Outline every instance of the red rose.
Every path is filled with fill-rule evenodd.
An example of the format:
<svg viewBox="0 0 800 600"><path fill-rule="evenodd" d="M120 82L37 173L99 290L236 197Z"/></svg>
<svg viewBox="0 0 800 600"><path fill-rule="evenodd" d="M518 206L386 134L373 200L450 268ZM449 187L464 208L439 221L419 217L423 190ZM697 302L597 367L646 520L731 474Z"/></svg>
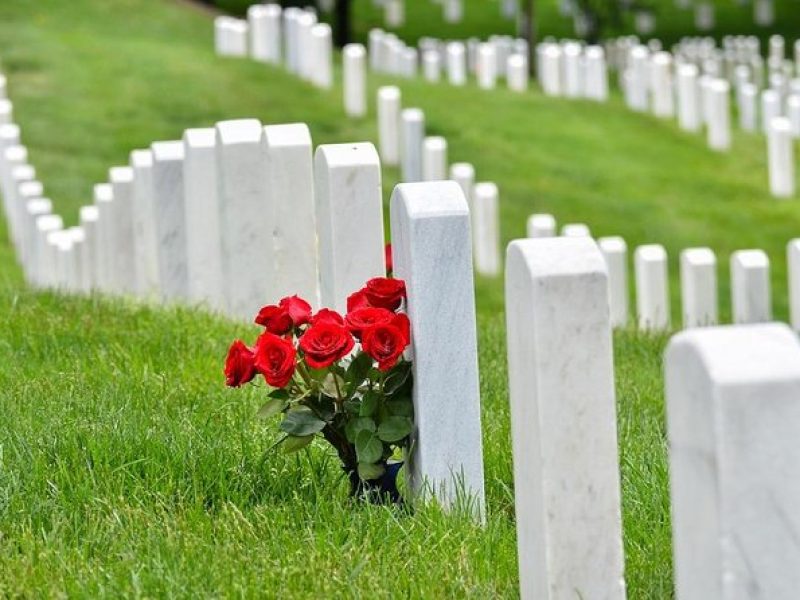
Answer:
<svg viewBox="0 0 800 600"><path fill-rule="evenodd" d="M380 371L387 371L395 365L405 349L410 344L410 327L408 319L405 314L398 314L390 324L382 324L371 327L364 332L362 344L363 350L377 362Z"/></svg>
<svg viewBox="0 0 800 600"><path fill-rule="evenodd" d="M353 349L354 341L351 335L345 327L329 322L321 322L311 326L300 338L299 345L305 354L306 361L310 367L317 369L325 368L347 355Z"/></svg>
<svg viewBox="0 0 800 600"><path fill-rule="evenodd" d="M370 305L365 293L364 288L350 295L347 299L347 309L348 313L357 310L361 308L369 307Z"/></svg>
<svg viewBox="0 0 800 600"><path fill-rule="evenodd" d="M331 309L323 308L312 317L310 322L313 325L320 323L331 323L337 325L343 326L345 322L341 315L337 312Z"/></svg>
<svg viewBox="0 0 800 600"><path fill-rule="evenodd" d="M254 353L252 349L248 347L240 340L235 340L229 349L225 364L226 385L232 387L238 387L251 381L255 376Z"/></svg>
<svg viewBox="0 0 800 600"><path fill-rule="evenodd" d="M294 296L284 298L279 302L279 306L287 311L292 320L295 327L308 323L311 318L311 307L309 303L296 295Z"/></svg>
<svg viewBox="0 0 800 600"><path fill-rule="evenodd" d="M346 323L348 328L356 338L360 339L363 331L375 325L391 323L396 315L392 311L382 308L364 307L366 308L360 308L348 313L346 317Z"/></svg>
<svg viewBox="0 0 800 600"><path fill-rule="evenodd" d="M266 331L259 338L256 344L255 355L255 368L262 374L269 385L278 388L284 388L290 381L295 371L296 366L295 362L296 350L291 342L272 333Z"/></svg>
<svg viewBox="0 0 800 600"><path fill-rule="evenodd" d="M385 263L387 276L392 274L393 270L393 265L392 246L390 242L385 245Z"/></svg>
<svg viewBox="0 0 800 600"><path fill-rule="evenodd" d="M288 311L282 307L274 305L270 305L262 308L256 317L255 322L265 327L267 331L276 335L283 335L291 331L293 327L293 321Z"/></svg>
<svg viewBox="0 0 800 600"><path fill-rule="evenodd" d="M394 311L399 307L406 293L404 280L385 278L373 278L367 282L366 286L363 290L368 301L371 306L383 308Z"/></svg>

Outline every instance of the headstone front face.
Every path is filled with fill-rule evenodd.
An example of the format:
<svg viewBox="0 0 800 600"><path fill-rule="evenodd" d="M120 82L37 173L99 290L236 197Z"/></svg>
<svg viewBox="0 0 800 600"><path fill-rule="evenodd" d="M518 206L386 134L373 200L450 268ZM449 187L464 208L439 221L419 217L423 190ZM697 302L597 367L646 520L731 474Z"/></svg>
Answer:
<svg viewBox="0 0 800 600"><path fill-rule="evenodd" d="M186 129L183 138L184 153L183 172L187 259L187 288L188 298L191 302L207 304L210 308L221 310L225 307L224 294L225 284L223 275L220 224L221 209L218 198L218 187L216 167L216 133L214 128Z"/></svg>
<svg viewBox="0 0 800 600"><path fill-rule="evenodd" d="M366 51L363 45L357 44L349 44L344 47L342 54L343 64L343 88L345 113L352 117L363 117L367 113L366 90Z"/></svg>
<svg viewBox="0 0 800 600"><path fill-rule="evenodd" d="M423 148L422 179L425 181L441 181L447 179L447 174L448 160L447 155L448 147L446 139L440 136L432 136L424 138Z"/></svg>
<svg viewBox="0 0 800 600"><path fill-rule="evenodd" d="M654 115L663 118L671 118L674 114L673 84L672 77L673 64L672 57L668 52L659 52L654 54L651 60L652 97L653 99L652 107Z"/></svg>
<svg viewBox="0 0 800 600"><path fill-rule="evenodd" d="M133 150L130 156L130 164L134 173L133 196L133 229L135 253L134 258L138 295L144 298L155 299L160 295L158 252L155 223L156 213L152 174L153 166L152 152L148 150Z"/></svg>
<svg viewBox="0 0 800 600"><path fill-rule="evenodd" d="M216 150L218 197L220 205L220 222L223 274L225 283L226 305L230 315L249 321L253 319L261 307L272 301L269 283L272 279L271 214L268 209L266 184L262 164L262 124L256 119L222 121L216 125Z"/></svg>
<svg viewBox="0 0 800 600"><path fill-rule="evenodd" d="M769 258L762 250L742 250L733 253L731 257L731 286L733 319L736 324L745 324L766 322L772 320L770 276L770 269Z"/></svg>
<svg viewBox="0 0 800 600"><path fill-rule="evenodd" d="M447 66L448 80L451 85L458 86L462 86L466 84L467 80L467 54L465 46L462 42L451 42L447 44L446 52L447 56Z"/></svg>
<svg viewBox="0 0 800 600"><path fill-rule="evenodd" d="M681 333L672 340L666 353L666 397L670 461L670 481L676 597L681 599L794 598L800 588L800 551L795 534L800 528L800 444L800 349L796 335L782 324L697 329Z"/></svg>
<svg viewBox="0 0 800 600"><path fill-rule="evenodd" d="M134 210L133 185L133 170L128 167L116 167L109 170L109 178L113 191L114 202L112 204L111 235L114 240L110 266L110 283L114 291L123 294L134 294L137 289L137 283L135 265L135 243L133 225Z"/></svg>
<svg viewBox="0 0 800 600"><path fill-rule="evenodd" d="M418 494L433 494L446 506L454 504L459 497L467 496L470 510L482 518L484 511L484 484L477 351L476 319L471 257L469 216L466 201L460 187L454 181L397 185L391 200L391 222L395 277L405 280L407 292L407 313L411 323L414 385L413 394L415 418L414 447L409 462L411 489Z"/></svg>
<svg viewBox="0 0 800 600"><path fill-rule="evenodd" d="M708 92L709 111L707 140L710 148L719 151L726 151L730 149L731 143L730 104L730 85L726 80L716 79L709 83Z"/></svg>
<svg viewBox="0 0 800 600"><path fill-rule="evenodd" d="M483 43L478 47L477 64L477 72L478 86L483 89L494 89L496 85L497 71L497 65L496 50L494 45L490 43Z"/></svg>
<svg viewBox="0 0 800 600"><path fill-rule="evenodd" d="M160 278L161 296L163 300L169 302L188 299L188 281L186 231L186 219L184 203L183 169L184 151L182 142L176 141L154 142L151 147L153 155L153 189L156 212L155 228Z"/></svg>
<svg viewBox="0 0 800 600"><path fill-rule="evenodd" d="M667 253L661 245L645 245L637 248L634 255L636 288L637 311L639 328L643 330L663 330L670 328L670 307L668 289L667 264Z"/></svg>
<svg viewBox="0 0 800 600"><path fill-rule="evenodd" d="M716 325L718 321L717 274L716 255L708 248L693 248L682 251L680 257L680 270L683 323L683 328L702 327Z"/></svg>
<svg viewBox="0 0 800 600"><path fill-rule="evenodd" d="M425 119L423 111L417 108L410 108L402 111L401 116L401 174L404 182L417 182L422 180L422 148L425 135Z"/></svg>
<svg viewBox="0 0 800 600"><path fill-rule="evenodd" d="M696 65L692 64L683 64L678 67L677 78L678 104L678 118L680 127L685 130L694 132L699 131L702 125L700 99L698 76L698 69Z"/></svg>
<svg viewBox="0 0 800 600"><path fill-rule="evenodd" d="M362 287L371 278L385 276L383 214L380 161L373 144L353 144L322 145L317 148L315 156L315 186L321 305L345 313L347 309L347 297Z"/></svg>
<svg viewBox="0 0 800 600"><path fill-rule="evenodd" d="M506 70L508 86L512 91L521 92L527 91L528 87L529 77L527 57L519 54L513 54L508 57Z"/></svg>
<svg viewBox="0 0 800 600"><path fill-rule="evenodd" d="M600 598L622 600L625 596L613 359L606 264L596 244L590 238L549 238L512 241L507 251L506 294L509 388L511 402L516 516L521 598Z"/></svg>
<svg viewBox="0 0 800 600"><path fill-rule="evenodd" d="M263 138L264 171L267 179L268 210L273 214L271 237L273 260L271 290L274 299L297 294L316 307L319 303L318 278L317 230L315 212L314 177L311 134L305 123L265 126Z"/></svg>
<svg viewBox="0 0 800 600"><path fill-rule="evenodd" d="M482 182L475 185L473 189L473 202L474 212L472 216L474 223L474 257L476 270L479 274L492 277L498 275L501 269L500 252L499 209L499 192L496 184L489 182Z"/></svg>
<svg viewBox="0 0 800 600"><path fill-rule="evenodd" d="M597 240L608 269L608 281L610 297L610 307L611 323L613 327L618 328L627 327L629 319L628 263L627 244L621 237L605 237Z"/></svg>
<svg viewBox="0 0 800 600"><path fill-rule="evenodd" d="M792 125L788 118L782 117L777 117L770 120L767 136L769 177L770 188L772 195L778 198L789 198L795 195L796 187L796 182L794 148L794 141L792 133Z"/></svg>
<svg viewBox="0 0 800 600"><path fill-rule="evenodd" d="M311 54L309 72L309 79L318 87L324 89L330 89L333 84L333 62L332 31L330 26L326 23L321 23L313 26L311 30Z"/></svg>
<svg viewBox="0 0 800 600"><path fill-rule="evenodd" d="M378 89L377 101L378 129L380 155L383 163L389 166L397 166L400 161L400 129L401 107L401 92L396 86L385 86Z"/></svg>

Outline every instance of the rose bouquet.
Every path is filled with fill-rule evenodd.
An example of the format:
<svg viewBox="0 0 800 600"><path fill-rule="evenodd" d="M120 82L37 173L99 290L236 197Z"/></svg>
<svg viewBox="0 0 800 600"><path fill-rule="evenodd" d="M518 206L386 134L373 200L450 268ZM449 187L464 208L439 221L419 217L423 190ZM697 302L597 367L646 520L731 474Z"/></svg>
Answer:
<svg viewBox="0 0 800 600"><path fill-rule="evenodd" d="M360 497L365 495L399 501L394 478L400 463L391 461L408 449L413 420L411 363L402 357L410 341L410 323L402 310L406 287L401 279L375 278L348 298L346 316L325 307L313 314L310 304L297 296L283 298L278 304L262 307L254 321L265 328L252 348L240 340L233 341L225 363L226 384L236 388L262 376L270 388L268 399L257 414L265 418L281 415L280 429L284 434L279 443L286 453L301 450L320 436L334 447L349 479L351 494Z"/></svg>

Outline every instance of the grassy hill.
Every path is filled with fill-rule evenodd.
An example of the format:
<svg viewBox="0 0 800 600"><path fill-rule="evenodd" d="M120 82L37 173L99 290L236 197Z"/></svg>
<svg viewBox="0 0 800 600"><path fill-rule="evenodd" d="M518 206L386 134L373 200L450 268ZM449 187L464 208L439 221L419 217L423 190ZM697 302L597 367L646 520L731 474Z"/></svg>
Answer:
<svg viewBox="0 0 800 600"><path fill-rule="evenodd" d="M0 517L0 595L157 596L239 595L349 597L446 596L514 597L517 578L501 279L477 281L488 513L486 529L428 506L409 516L381 508L351 506L333 457L320 449L289 458L267 452L276 437L272 427L254 419L261 391L233 392L222 387L221 364L229 340L251 329L189 309L161 309L99 298L71 298L25 289L5 238L0 245ZM374 116L360 122L343 119L340 88L321 93L276 68L213 56L211 14L190 4L149 0L3 1L0 5L0 60L31 157L58 209L73 223L79 206L91 202L91 184L104 180L109 167L126 162L130 150L227 118L258 117L268 123L308 121L316 143L375 140ZM405 104L424 107L431 132L448 137L452 159L474 162L479 178L500 184L503 242L523 235L525 218L533 211L552 211L561 222L586 221L597 235L622 234L630 244L661 241L670 250L674 294L677 251L690 245L709 245L719 253L723 274L724 313L728 313L725 260L732 249L757 246L771 253L777 313L786 315L783 245L800 230L800 207L768 198L764 139L736 134L732 153L717 156L706 149L704 139L678 131L675 124L628 112L617 98L605 105L493 92L402 82ZM672 593L661 368L664 339L625 332L616 336L618 404L628 586L631 598L664 598ZM397 173L384 171L387 199ZM389 80L371 78L372 89Z"/></svg>

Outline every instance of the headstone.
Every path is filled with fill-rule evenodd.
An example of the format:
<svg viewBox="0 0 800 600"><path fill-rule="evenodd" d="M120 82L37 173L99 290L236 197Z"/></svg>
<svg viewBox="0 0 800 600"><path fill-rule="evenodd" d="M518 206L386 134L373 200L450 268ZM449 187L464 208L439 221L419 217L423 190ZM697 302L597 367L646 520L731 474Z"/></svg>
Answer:
<svg viewBox="0 0 800 600"><path fill-rule="evenodd" d="M601 46L590 46L586 48L584 55L585 79L584 83L585 87L584 93L587 98L601 102L607 101L609 95L608 88L608 74L605 53Z"/></svg>
<svg viewBox="0 0 800 600"><path fill-rule="evenodd" d="M790 122L792 136L796 139L800 139L800 95L794 94L787 98L787 116Z"/></svg>
<svg viewBox="0 0 800 600"><path fill-rule="evenodd" d="M386 26L390 28L397 28L402 27L405 23L405 0L384 0L384 21Z"/></svg>
<svg viewBox="0 0 800 600"><path fill-rule="evenodd" d="M461 42L449 42L446 47L448 80L451 85L458 86L462 86L466 84L467 80L467 61L465 45Z"/></svg>
<svg viewBox="0 0 800 600"><path fill-rule="evenodd" d="M670 328L670 307L668 289L667 264L667 254L662 246L653 244L640 246L635 251L634 258L638 325L641 330L664 330Z"/></svg>
<svg viewBox="0 0 800 600"><path fill-rule="evenodd" d="M38 217L35 222L34 253L32 263L34 267L32 273L31 282L38 287L47 287L53 279L53 273L55 266L47 259L51 259L47 246L47 237L49 233L63 229L63 221L61 216L52 214L46 214Z"/></svg>
<svg viewBox="0 0 800 600"><path fill-rule="evenodd" d="M85 239L81 256L81 271L82 279L81 290L88 292L97 289L97 276L96 269L97 261L96 256L98 252L98 238L97 225L99 216L98 207L93 205L88 205L80 208L79 217L80 224L84 231Z"/></svg>
<svg viewBox="0 0 800 600"><path fill-rule="evenodd" d="M690 248L682 251L680 255L680 272L683 324L683 328L703 327L716 325L718 321L717 269L716 257L713 251L708 248Z"/></svg>
<svg viewBox="0 0 800 600"><path fill-rule="evenodd" d="M754 0L753 4L754 14L754 21L756 25L763 27L769 27L773 25L775 16L774 13L774 5L773 0Z"/></svg>
<svg viewBox="0 0 800 600"><path fill-rule="evenodd" d="M34 246L37 234L36 227L36 221L40 216L52 213L53 206L51 200L46 198L38 198L29 200L25 204L25 209L23 222L20 229L20 260L26 280L31 283L36 283L32 280L35 270L35 254L36 250Z"/></svg>
<svg viewBox="0 0 800 600"><path fill-rule="evenodd" d="M793 598L800 587L800 552L795 533L800 527L800 516L795 509L800 503L800 446L796 443L800 432L800 350L796 335L782 324L697 329L681 333L672 340L666 352L666 398L670 462L670 482L676 598Z"/></svg>
<svg viewBox="0 0 800 600"><path fill-rule="evenodd" d="M619 600L625 599L620 490L611 324L609 317L607 267L597 245L589 238L552 238L513 241L508 248L505 292L508 347L508 363L514 466L514 482L521 598L601 598Z"/></svg>
<svg viewBox="0 0 800 600"><path fill-rule="evenodd" d="M472 269L469 214L465 198L458 184L451 182L400 184L394 189L391 202L391 222L395 276L405 281L407 292L407 313L411 323L414 386L413 391L415 427L413 447L409 462L409 481L411 489L418 494L433 495L447 507L462 499L462 506L482 520L484 513L484 488L475 302ZM448 318L442 319L442 306L447 306Z"/></svg>
<svg viewBox="0 0 800 600"><path fill-rule="evenodd" d="M441 79L441 57L438 51L434 50L430 50L423 53L422 56L423 75L426 81L430 83L438 83Z"/></svg>
<svg viewBox="0 0 800 600"><path fill-rule="evenodd" d="M418 108L409 108L403 110L401 114L401 176L403 182L419 182L422 178L422 150L425 133L425 117L423 111Z"/></svg>
<svg viewBox="0 0 800 600"><path fill-rule="evenodd" d="M380 154L383 163L388 166L397 166L400 161L400 130L401 108L401 91L395 86L386 86L379 88L377 99L378 130Z"/></svg>
<svg viewBox="0 0 800 600"><path fill-rule="evenodd" d="M300 78L307 81L311 81L314 74L316 45L313 39L312 31L317 23L317 19L315 15L307 11L303 11L298 14L295 27L296 35L295 43L296 47L297 73Z"/></svg>
<svg viewBox="0 0 800 600"><path fill-rule="evenodd" d="M263 171L262 142L262 126L256 118L218 122L216 126L216 154L218 198L221 211L220 222L223 276L225 281L226 305L230 315L249 321L253 319L261 307L275 300L270 294L270 284L272 277L271 215L268 211L266 181ZM258 265L258 269L253 268L254 263Z"/></svg>
<svg viewBox="0 0 800 600"><path fill-rule="evenodd" d="M519 54L513 54L508 57L506 71L508 86L510 90L517 92L524 92L528 90L529 74L527 57Z"/></svg>
<svg viewBox="0 0 800 600"><path fill-rule="evenodd" d="M489 182L475 183L472 194L473 210L474 253L475 269L479 274L491 277L498 275L501 268L500 249L499 214L499 193L496 184Z"/></svg>
<svg viewBox="0 0 800 600"><path fill-rule="evenodd" d="M698 78L698 69L695 64L680 64L677 71L678 113L678 119L680 127L686 131L695 132L700 130L702 124L699 87Z"/></svg>
<svg viewBox="0 0 800 600"><path fill-rule="evenodd" d="M770 123L767 136L769 181L771 194L778 198L789 198L795 196L796 184L794 148L794 141L792 133L792 125L789 119L785 117L774 117Z"/></svg>
<svg viewBox="0 0 800 600"><path fill-rule="evenodd" d="M82 257L84 250L86 238L83 228L79 226L69 227L67 232L71 239L71 250L68 255L69 261L64 281L66 289L72 293L80 293L85 291L82 286L84 277L82 271L83 259Z"/></svg>
<svg viewBox="0 0 800 600"><path fill-rule="evenodd" d="M782 117L782 101L780 93L772 89L763 90L761 97L762 113L762 131L768 133L770 129L770 125L774 118Z"/></svg>
<svg viewBox="0 0 800 600"><path fill-rule="evenodd" d="M344 47L342 54L343 64L343 88L345 113L351 117L362 117L367 114L366 57L366 50L362 44L349 44Z"/></svg>
<svg viewBox="0 0 800 600"><path fill-rule="evenodd" d="M733 321L737 324L748 324L772 321L770 278L770 266L768 256L762 250L742 250L733 253L731 257L731 288Z"/></svg>
<svg viewBox="0 0 800 600"><path fill-rule="evenodd" d="M429 136L424 139L423 150L422 179L425 181L441 181L447 179L448 157L448 146L445 138L438 136Z"/></svg>
<svg viewBox="0 0 800 600"><path fill-rule="evenodd" d="M628 262L627 245L624 239L620 237L606 237L596 240L606 262L608 273L608 279L611 325L616 328L622 328L627 326L629 321Z"/></svg>
<svg viewBox="0 0 800 600"><path fill-rule="evenodd" d="M254 4L249 7L247 12L250 37L250 54L253 59L268 63L279 64L281 59L281 6L276 4Z"/></svg>
<svg viewBox="0 0 800 600"><path fill-rule="evenodd" d="M13 105L11 101L4 98L0 98L0 125L5 125L13 123Z"/></svg>
<svg viewBox="0 0 800 600"><path fill-rule="evenodd" d="M716 79L710 82L708 90L709 96L709 115L707 137L708 144L711 149L718 151L726 151L730 149L731 143L730 104L730 85L726 80Z"/></svg>
<svg viewBox="0 0 800 600"><path fill-rule="evenodd" d="M310 132L306 124L269 125L264 128L263 145L268 203L267 210L272 212L271 238L273 263L270 293L275 299L297 294L314 306L319 305L317 243L317 227L315 216L313 150Z"/></svg>
<svg viewBox="0 0 800 600"><path fill-rule="evenodd" d="M113 192L113 201L111 205L110 234L113 240L112 253L110 260L109 282L112 290L121 294L134 294L137 290L137 285L135 259L135 242L133 226L134 209L133 186L133 170L129 167L116 167L109 170L109 179Z"/></svg>
<svg viewBox="0 0 800 600"><path fill-rule="evenodd" d="M93 188L93 194L94 204L98 213L98 218L96 227L97 239L97 251L94 256L95 263L94 270L96 277L96 289L104 293L112 292L111 281L111 258L114 254L111 223L113 212L113 188L109 183L97 184Z"/></svg>
<svg viewBox="0 0 800 600"><path fill-rule="evenodd" d="M527 232L527 237L532 238L537 238L556 237L556 221L552 214L534 214L528 217L526 228Z"/></svg>
<svg viewBox="0 0 800 600"><path fill-rule="evenodd" d="M450 179L459 184L466 198L469 210L470 216L472 216L474 211L472 200L472 193L475 181L475 170L473 165L469 163L461 163L453 163L450 168Z"/></svg>
<svg viewBox="0 0 800 600"><path fill-rule="evenodd" d="M483 89L494 89L496 85L497 71L497 67L496 50L494 45L489 43L482 43L478 49L477 64L477 72L478 86Z"/></svg>
<svg viewBox="0 0 800 600"><path fill-rule="evenodd" d="M311 30L311 48L310 52L311 56L309 67L308 75L313 84L322 89L330 89L333 85L333 53L332 30L330 26L326 23L320 23L313 26Z"/></svg>
<svg viewBox="0 0 800 600"><path fill-rule="evenodd" d="M787 261L790 322L794 330L800 332L800 238L795 238L788 243L787 248Z"/></svg>
<svg viewBox="0 0 800 600"><path fill-rule="evenodd" d="M160 277L160 288L162 300L166 302L173 302L188 299L187 245L186 240L186 213L184 203L183 169L184 155L183 143L178 141L167 141L152 143L153 164L152 177L154 198L156 213L155 228L158 253L158 266Z"/></svg>
<svg viewBox="0 0 800 600"><path fill-rule="evenodd" d="M218 189L216 155L216 132L214 128L186 129L183 136L183 185L186 229L187 297L192 303L203 303L214 310L225 310L225 280L223 274L220 222L222 210L218 197Z"/></svg>
<svg viewBox="0 0 800 600"><path fill-rule="evenodd" d="M563 87L562 78L562 52L561 48L558 44L548 43L537 46L537 55L540 65L538 69L540 83L544 93L549 96L558 96L562 94Z"/></svg>
<svg viewBox="0 0 800 600"><path fill-rule="evenodd" d="M742 85L741 92L741 102L739 106L740 126L744 131L755 132L758 128L758 121L757 117L758 111L758 97L759 91L757 85L750 83Z"/></svg>
<svg viewBox="0 0 800 600"><path fill-rule="evenodd" d="M463 0L443 0L442 4L443 6L443 18L446 23L460 23L463 18Z"/></svg>
<svg viewBox="0 0 800 600"><path fill-rule="evenodd" d="M579 43L571 42L567 42L563 44L563 65L564 69L563 74L563 91L565 96L569 98L577 98L581 96L584 86L581 67L582 49Z"/></svg>
<svg viewBox="0 0 800 600"><path fill-rule="evenodd" d="M580 223L567 223L562 227L561 236L568 237L591 237L591 233L590 229L586 224Z"/></svg>
<svg viewBox="0 0 800 600"><path fill-rule="evenodd" d="M158 248L155 223L156 217L156 211L152 177L153 167L152 150L133 150L130 155L130 165L134 172L133 193L133 214L134 256L135 272L137 284L137 295L147 299L155 299L160 297L160 285L158 257ZM93 235L88 232L89 238Z"/></svg>
<svg viewBox="0 0 800 600"><path fill-rule="evenodd" d="M641 45L637 45L632 48L629 53L629 65L627 71L629 75L626 85L626 96L628 105L632 110L643 112L648 109L649 69L650 61L648 48Z"/></svg>
<svg viewBox="0 0 800 600"><path fill-rule="evenodd" d="M362 287L370 278L385 276L384 247L384 235L380 161L373 145L366 143L353 144L320 145L315 152L315 185L317 225L319 249L320 295L321 305L345 313L347 308L347 297Z"/></svg>

